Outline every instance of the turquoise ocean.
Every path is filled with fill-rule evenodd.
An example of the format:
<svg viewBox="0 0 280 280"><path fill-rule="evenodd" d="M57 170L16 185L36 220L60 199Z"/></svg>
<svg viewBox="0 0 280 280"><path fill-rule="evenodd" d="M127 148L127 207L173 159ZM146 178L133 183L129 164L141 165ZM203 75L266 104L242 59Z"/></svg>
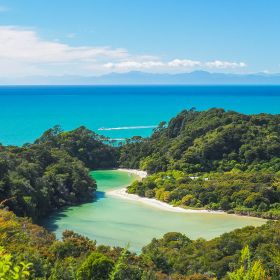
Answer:
<svg viewBox="0 0 280 280"><path fill-rule="evenodd" d="M130 137L136 135L147 136L151 134L153 126L157 125L160 121L167 121L182 110L194 107L198 110L202 110L214 107L250 114L261 113L270 113L275 114L280 113L280 86L147 86L21 86L0 87L0 143L7 145L19 145L32 142L42 134L45 130L58 124L65 130L73 129L83 125L99 133L115 139ZM103 127L110 130L97 130Z"/></svg>

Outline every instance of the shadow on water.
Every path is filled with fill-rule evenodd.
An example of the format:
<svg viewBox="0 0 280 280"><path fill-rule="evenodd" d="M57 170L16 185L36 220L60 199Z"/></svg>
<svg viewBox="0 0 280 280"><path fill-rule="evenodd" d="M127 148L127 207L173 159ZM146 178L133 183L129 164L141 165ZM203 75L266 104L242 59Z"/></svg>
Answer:
<svg viewBox="0 0 280 280"><path fill-rule="evenodd" d="M97 201L105 198L106 197L105 192L100 191L96 191L96 193L95 197L94 202L98 202Z"/></svg>
<svg viewBox="0 0 280 280"><path fill-rule="evenodd" d="M44 227L48 230L52 232L56 231L58 228L57 222L66 217L67 217L67 214L66 214L69 209L74 209L72 208L78 207L82 205L85 205L94 203L106 198L105 192L100 191L96 191L95 196L91 202L83 203L77 205L67 206L60 209L51 213L49 216L43 219L38 224Z"/></svg>
<svg viewBox="0 0 280 280"><path fill-rule="evenodd" d="M49 231L53 232L54 231L58 229L57 222L63 218L67 217L66 216L64 212L65 211L69 208L67 207L68 208L64 208L64 210L59 210L54 212L49 216L43 219L39 224L45 228Z"/></svg>

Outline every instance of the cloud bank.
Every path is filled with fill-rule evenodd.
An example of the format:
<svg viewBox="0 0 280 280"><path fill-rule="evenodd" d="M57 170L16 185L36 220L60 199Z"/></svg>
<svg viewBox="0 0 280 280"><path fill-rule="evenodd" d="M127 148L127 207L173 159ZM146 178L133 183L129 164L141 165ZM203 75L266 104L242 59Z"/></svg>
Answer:
<svg viewBox="0 0 280 280"><path fill-rule="evenodd" d="M206 62L188 59L181 59L177 58L170 60L164 60L156 56L131 54L129 51L123 48L112 48L108 46L80 46L78 47L55 41L45 40L39 37L35 30L16 27L14 26L0 26L0 76L6 77L38 75L99 75L113 72L142 71L157 72L161 73L165 72L176 73L201 69L208 70L218 69L227 70L232 70L246 67L245 62L235 62L216 60Z"/></svg>

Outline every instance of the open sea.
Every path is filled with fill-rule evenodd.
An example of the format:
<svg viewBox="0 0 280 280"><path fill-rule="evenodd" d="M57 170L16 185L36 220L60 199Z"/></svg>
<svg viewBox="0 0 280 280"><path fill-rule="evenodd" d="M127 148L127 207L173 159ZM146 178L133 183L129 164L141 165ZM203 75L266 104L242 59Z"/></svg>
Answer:
<svg viewBox="0 0 280 280"><path fill-rule="evenodd" d="M7 145L21 145L28 142L32 142L42 134L45 130L58 124L65 130L73 129L83 125L97 132L114 139L121 139L136 135L147 136L151 134L153 128L161 121L167 121L182 110L194 107L198 110L202 110L214 107L222 108L248 114L263 113L269 113L276 114L280 113L280 86L21 86L15 87L0 87L0 143Z"/></svg>

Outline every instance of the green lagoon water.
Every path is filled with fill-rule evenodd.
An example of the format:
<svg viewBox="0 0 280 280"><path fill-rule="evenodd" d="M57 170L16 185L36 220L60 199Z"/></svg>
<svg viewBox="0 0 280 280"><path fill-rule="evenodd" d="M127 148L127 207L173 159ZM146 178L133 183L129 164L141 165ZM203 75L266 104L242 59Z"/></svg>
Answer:
<svg viewBox="0 0 280 280"><path fill-rule="evenodd" d="M142 247L150 242L153 237L161 237L165 233L170 231L183 233L193 239L200 237L208 239L218 236L223 233L234 229L243 227L248 225L259 226L266 222L262 219L223 214L197 213L180 213L172 212L153 207L137 201L133 201L106 195L106 191L122 188L130 184L136 177L125 172L114 170L108 170L104 171L96 171L92 172L92 176L96 179L98 187L97 200L94 202L68 208L51 216L44 225L55 233L59 239L63 231L67 229L73 230L90 238L96 240L98 244L114 246L123 246L129 243L131 251L140 252Z"/></svg>

